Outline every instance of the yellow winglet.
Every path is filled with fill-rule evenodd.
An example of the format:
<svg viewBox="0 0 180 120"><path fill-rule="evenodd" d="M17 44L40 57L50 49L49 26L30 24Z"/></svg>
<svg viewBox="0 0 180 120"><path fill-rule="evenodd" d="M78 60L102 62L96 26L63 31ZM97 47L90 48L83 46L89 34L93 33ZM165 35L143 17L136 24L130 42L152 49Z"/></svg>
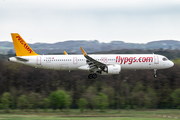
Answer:
<svg viewBox="0 0 180 120"><path fill-rule="evenodd" d="M82 49L84 48L80 47L82 52L84 56L87 56L87 53Z"/></svg>
<svg viewBox="0 0 180 120"><path fill-rule="evenodd" d="M64 53L66 55L68 55L65 50Z"/></svg>
<svg viewBox="0 0 180 120"><path fill-rule="evenodd" d="M15 50L16 52L16 56L30 56L39 55L35 53L30 47L23 39L18 33L11 33L12 38L14 45Z"/></svg>

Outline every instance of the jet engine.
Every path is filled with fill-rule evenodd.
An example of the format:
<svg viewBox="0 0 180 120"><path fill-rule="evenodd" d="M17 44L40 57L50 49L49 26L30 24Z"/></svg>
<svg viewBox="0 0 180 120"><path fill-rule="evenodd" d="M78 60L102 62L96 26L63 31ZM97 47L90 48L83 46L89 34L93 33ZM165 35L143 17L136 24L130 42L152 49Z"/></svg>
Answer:
<svg viewBox="0 0 180 120"><path fill-rule="evenodd" d="M121 70L121 66L117 64L114 64L110 65L106 65L108 66L104 68L104 72L103 70L101 74L103 75L112 74L119 74Z"/></svg>

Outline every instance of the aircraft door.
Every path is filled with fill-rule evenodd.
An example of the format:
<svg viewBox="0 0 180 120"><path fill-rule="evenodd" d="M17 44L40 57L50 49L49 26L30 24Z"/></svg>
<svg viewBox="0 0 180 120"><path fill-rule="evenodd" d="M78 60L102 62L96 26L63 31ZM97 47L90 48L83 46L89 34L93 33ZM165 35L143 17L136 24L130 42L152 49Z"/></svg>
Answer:
<svg viewBox="0 0 180 120"><path fill-rule="evenodd" d="M159 64L159 57L158 56L154 56L154 64Z"/></svg>
<svg viewBox="0 0 180 120"><path fill-rule="evenodd" d="M159 64L159 57L158 56L154 56L154 68L157 69Z"/></svg>
<svg viewBox="0 0 180 120"><path fill-rule="evenodd" d="M73 60L73 64L77 64L78 60L77 62L77 57L74 57Z"/></svg>
<svg viewBox="0 0 180 120"><path fill-rule="evenodd" d="M39 56L37 56L36 60L36 64L39 65L41 65L41 57Z"/></svg>

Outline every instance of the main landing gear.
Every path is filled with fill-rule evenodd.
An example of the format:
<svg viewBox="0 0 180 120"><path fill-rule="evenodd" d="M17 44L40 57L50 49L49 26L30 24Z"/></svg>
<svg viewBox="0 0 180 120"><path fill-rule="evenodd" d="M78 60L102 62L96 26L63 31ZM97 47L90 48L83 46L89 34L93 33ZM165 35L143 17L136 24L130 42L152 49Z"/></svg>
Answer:
<svg viewBox="0 0 180 120"><path fill-rule="evenodd" d="M96 79L97 78L97 74L95 73L93 74L89 74L88 77L90 79Z"/></svg>
<svg viewBox="0 0 180 120"><path fill-rule="evenodd" d="M155 78L159 77L157 75L157 69L154 69L154 78Z"/></svg>

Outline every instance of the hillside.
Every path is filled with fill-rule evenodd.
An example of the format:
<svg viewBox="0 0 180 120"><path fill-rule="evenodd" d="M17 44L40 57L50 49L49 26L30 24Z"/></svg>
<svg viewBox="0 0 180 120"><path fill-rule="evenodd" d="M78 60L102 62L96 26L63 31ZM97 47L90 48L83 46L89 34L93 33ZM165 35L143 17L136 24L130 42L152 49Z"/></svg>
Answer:
<svg viewBox="0 0 180 120"><path fill-rule="evenodd" d="M79 41L75 41L71 40L72 41L59 42L51 44L45 43L41 43L29 44L33 50L40 54L57 53L63 53L63 50L67 51L69 53L81 53L80 48L81 47L82 47L89 53L91 53L101 51L121 50L124 49L140 49L144 50L155 49L172 49L170 50L179 49L180 47L180 41L172 40L167 40L155 41L144 44L134 43L126 43L122 41L113 41L109 43L100 43L100 42L96 40L92 41L87 41L83 40ZM3 41L5 42L0 42L0 49L1 53L4 52L14 52L14 47L12 42Z"/></svg>

